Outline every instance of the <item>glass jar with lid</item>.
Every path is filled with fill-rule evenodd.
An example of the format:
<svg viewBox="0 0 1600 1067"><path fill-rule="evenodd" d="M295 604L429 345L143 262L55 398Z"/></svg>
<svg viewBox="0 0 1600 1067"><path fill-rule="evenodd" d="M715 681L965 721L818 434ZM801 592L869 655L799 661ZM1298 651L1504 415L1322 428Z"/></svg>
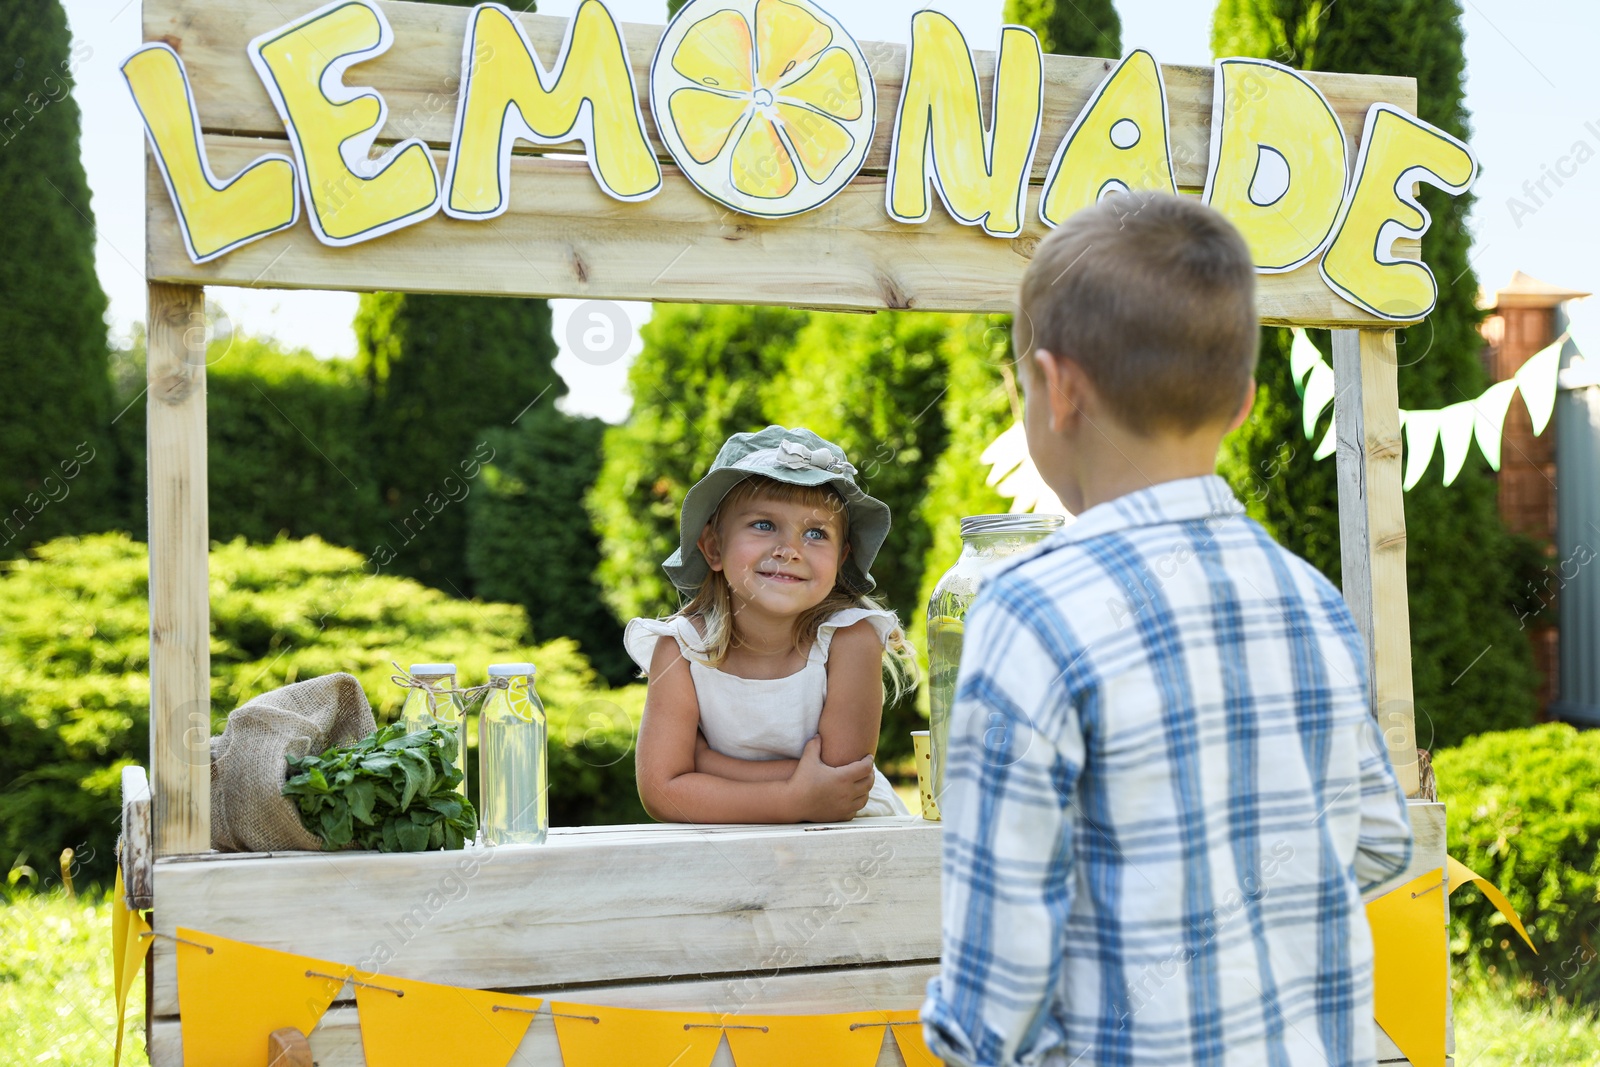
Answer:
<svg viewBox="0 0 1600 1067"><path fill-rule="evenodd" d="M508 663L489 666L490 690L479 721L479 809L484 845L543 844L548 830L546 711L535 689L536 666L531 663Z"/></svg>
<svg viewBox="0 0 1600 1067"><path fill-rule="evenodd" d="M928 629L931 765L933 796L942 795L949 739L950 719L962 649L965 617L979 590L984 572L995 564L1027 548L1063 527L1067 516L1047 514L1000 514L962 517L961 522L962 551L955 564L940 578L928 605Z"/></svg>
<svg viewBox="0 0 1600 1067"><path fill-rule="evenodd" d="M409 666L410 677L422 685L409 688L401 712L401 720L408 733L419 732L440 724L454 731L458 742L455 765L463 776L457 791L466 796L466 761L467 745L465 704L457 685L457 669L454 663L419 663Z"/></svg>

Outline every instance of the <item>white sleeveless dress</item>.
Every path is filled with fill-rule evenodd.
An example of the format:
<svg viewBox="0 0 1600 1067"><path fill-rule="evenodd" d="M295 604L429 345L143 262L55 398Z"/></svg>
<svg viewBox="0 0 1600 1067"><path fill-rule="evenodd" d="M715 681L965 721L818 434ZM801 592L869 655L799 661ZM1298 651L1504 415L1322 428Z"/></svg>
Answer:
<svg viewBox="0 0 1600 1067"><path fill-rule="evenodd" d="M712 749L724 755L747 760L799 759L808 740L816 734L827 690L827 654L835 630L867 619L884 642L899 625L892 612L861 608L843 609L821 624L803 669L779 679L747 679L713 668L697 647L700 637L692 621L683 617L660 619L635 618L625 627L624 642L628 652L642 670L648 671L659 636L673 637L688 664L699 706L700 729ZM874 767L874 781L869 797L856 817L910 815L883 773Z"/></svg>

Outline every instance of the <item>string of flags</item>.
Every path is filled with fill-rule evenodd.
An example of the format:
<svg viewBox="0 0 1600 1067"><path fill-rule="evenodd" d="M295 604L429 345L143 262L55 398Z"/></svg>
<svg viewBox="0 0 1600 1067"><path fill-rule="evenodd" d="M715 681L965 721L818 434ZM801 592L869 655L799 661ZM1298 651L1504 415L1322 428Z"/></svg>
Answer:
<svg viewBox="0 0 1600 1067"><path fill-rule="evenodd" d="M907 1067L939 1067L925 1043L917 1011L874 1011L809 1015L778 1015L651 1010L555 1001L360 972L350 965L279 951L180 927L174 936L153 934L142 913L127 908L119 870L112 910L118 1019L116 1063L120 1063L122 1029L127 995L156 935L175 942L183 1056L186 1067L266 1067L267 1036L287 1026L309 1035L348 984L354 989L364 1060L371 1067L407 1067L419 1063L448 1063L456 1067L505 1067L539 1018L551 1020L564 1067L609 1067L622 1062L644 1067L709 1067L724 1037L737 1067L799 1067L820 1062L841 1067L869 1067L878 1062L887 1030ZM1446 868L1435 869L1370 902L1366 909L1374 943L1375 1020L1414 1065L1444 1067L1447 974L1445 894L1474 881L1529 945L1527 932L1500 890L1452 858Z"/></svg>
<svg viewBox="0 0 1600 1067"><path fill-rule="evenodd" d="M1520 394L1529 413L1534 435L1542 434L1550 422L1557 394L1562 348L1572 336L1564 334L1525 362L1510 379L1493 384L1478 397L1438 409L1399 411L1407 450L1403 486L1408 492L1421 481L1437 450L1443 453L1443 483L1449 487L1459 476L1474 441L1493 470L1500 470L1504 421L1513 396ZM1335 400L1334 370L1302 329L1294 329L1290 356L1291 372L1303 405L1303 431L1307 440L1312 439L1321 416ZM1335 427L1331 423L1313 455L1322 460L1336 451Z"/></svg>

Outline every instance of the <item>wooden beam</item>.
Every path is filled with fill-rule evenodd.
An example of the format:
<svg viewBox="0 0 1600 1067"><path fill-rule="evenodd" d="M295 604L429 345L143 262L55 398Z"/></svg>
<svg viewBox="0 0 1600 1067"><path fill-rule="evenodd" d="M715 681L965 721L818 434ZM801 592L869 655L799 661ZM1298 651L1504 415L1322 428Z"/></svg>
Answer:
<svg viewBox="0 0 1600 1067"><path fill-rule="evenodd" d="M277 1030L268 1036L267 1051L267 1067L317 1067L313 1057L312 1047L306 1036L297 1029L290 1027Z"/></svg>
<svg viewBox="0 0 1600 1067"><path fill-rule="evenodd" d="M205 862L161 861L156 864L156 931L174 935L178 926L401 977L476 988L512 989L593 983L654 982L673 976L707 976L937 960L940 950L939 890L940 826L916 818L856 820L864 825L702 831L694 827L660 827L616 835L560 834L553 829L546 846L411 854L342 853L251 859L219 856ZM156 975L153 1015L178 1014L173 943L158 937L150 963Z"/></svg>
<svg viewBox="0 0 1600 1067"><path fill-rule="evenodd" d="M173 207L152 162L147 189L147 277L175 282L252 287L369 290L799 306L840 310L1010 311L1029 258L1048 231L1036 220L1015 240L998 240L952 221L940 208L924 225L899 224L885 215L883 177L861 176L824 207L794 218L770 221L735 213L702 196L673 166L664 167L664 189L647 204L622 203L603 194L581 160L519 156L512 161L510 208L492 221L460 221L441 215L374 241L338 249L319 244L306 221L203 265L192 264L184 248ZM1294 272L1257 277L1257 307L1264 323L1329 326L1372 325L1379 321L1332 293L1312 263ZM235 173L265 151L289 152L287 143L208 136L207 149L218 173ZM1030 193L1030 214L1040 192L1036 186ZM434 154L441 171L446 157Z"/></svg>
<svg viewBox="0 0 1600 1067"><path fill-rule="evenodd" d="M1334 331L1335 411L1337 443L1337 474L1343 592L1367 642L1371 704L1396 773L1408 796L1416 797L1420 786L1415 728L1407 583L1401 425L1399 420L1396 349L1393 330Z"/></svg>
<svg viewBox="0 0 1600 1067"><path fill-rule="evenodd" d="M199 286L149 283L147 376L151 680L150 728L154 849L157 856L202 852L210 849L209 760L210 698L204 292Z"/></svg>
<svg viewBox="0 0 1600 1067"><path fill-rule="evenodd" d="M153 908L153 861L151 815L151 795L147 777L142 767L128 766L122 769L122 830L118 845L118 860L123 875L125 900L129 909L144 910Z"/></svg>
<svg viewBox="0 0 1600 1067"><path fill-rule="evenodd" d="M188 70L205 132L283 138L283 125L247 59L244 46L255 36L273 30L317 5L309 3L288 7L245 0L147 0L144 9L144 40L167 42L181 55ZM418 136L437 148L447 148L451 139L468 11L438 4L379 1L395 33L389 52L354 68L346 83L374 87L384 96L389 112L381 143ZM1213 99L1213 71L1209 66L1162 66L1168 96L1173 156L1180 186L1197 189L1204 185ZM1041 136L1033 167L1033 181L1041 183L1069 125L1116 62L1093 58L1046 56L1043 63L1044 95ZM1416 91L1414 78L1308 72L1341 119L1353 160L1368 106L1381 100L1415 112ZM865 166L869 173L883 173L887 168L895 109L900 98L906 55L904 44L861 41L862 51L875 76L879 119ZM649 102L649 68L664 26L626 23L622 27L649 139L667 159ZM559 52L568 18L524 13L518 17L543 64L552 64ZM998 22L993 34L970 40L984 101L990 101L997 56L989 49L998 38ZM576 141L556 150L577 151Z"/></svg>

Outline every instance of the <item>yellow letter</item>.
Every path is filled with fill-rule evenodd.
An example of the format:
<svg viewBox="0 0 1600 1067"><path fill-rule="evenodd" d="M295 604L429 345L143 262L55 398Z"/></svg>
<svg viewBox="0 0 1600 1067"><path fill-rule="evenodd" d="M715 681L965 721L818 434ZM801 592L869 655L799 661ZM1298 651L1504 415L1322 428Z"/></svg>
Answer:
<svg viewBox="0 0 1600 1067"><path fill-rule="evenodd" d="M195 263L204 263L244 244L293 225L298 218L294 163L278 153L262 155L227 183L219 182L211 171L201 138L201 127L184 65L174 50L160 43L146 45L128 58L121 68L147 129L152 150L173 203L187 252Z"/></svg>
<svg viewBox="0 0 1600 1067"><path fill-rule="evenodd" d="M1135 49L1104 80L1069 129L1052 162L1040 202L1040 220L1053 227L1078 210L1091 206L1108 193L1133 190L1177 191L1171 162L1166 98L1160 69L1150 52Z"/></svg>
<svg viewBox="0 0 1600 1067"><path fill-rule="evenodd" d="M624 202L649 199L661 188L661 170L646 135L626 50L618 27L600 0L585 0L571 20L554 73L545 73L514 14L498 4L482 4L473 10L463 49L461 91L446 185L445 213L463 219L491 219L507 210L510 162L514 141L519 138L538 144L555 144L577 139L586 145L592 172L605 193Z"/></svg>
<svg viewBox="0 0 1600 1067"><path fill-rule="evenodd" d="M1318 88L1296 71L1267 60L1231 58L1216 63L1208 177L1203 200L1238 225L1250 247L1258 272L1273 273L1292 271L1315 257L1329 238L1342 204L1347 178L1346 144L1341 122Z"/></svg>
<svg viewBox="0 0 1600 1067"><path fill-rule="evenodd" d="M1437 299L1437 285L1430 269L1422 262L1395 256L1392 243L1401 236L1421 238L1432 220L1416 199L1414 183L1424 180L1456 196L1468 190L1477 175L1477 161L1465 143L1389 104L1375 103L1368 111L1351 191L1334 229L1333 241L1319 268L1326 283L1347 300L1382 318L1400 321L1420 319L1432 311Z"/></svg>
<svg viewBox="0 0 1600 1067"><path fill-rule="evenodd" d="M283 120L295 152L304 194L311 207L310 220L318 239L335 247L365 241L426 219L438 209L438 177L425 144L419 139L405 140L374 160L368 154L386 115L386 104L378 92L355 90L342 84L343 75L350 66L385 52L393 41L393 31L380 11L365 0L337 0L284 27L252 40L248 49L251 61Z"/></svg>
<svg viewBox="0 0 1600 1067"><path fill-rule="evenodd" d="M965 225L980 225L991 236L1011 237L1021 233L1030 168L1037 144L1042 106L1041 50L1033 31L1017 26L1003 27L995 81L992 129L984 130L977 78L970 50L956 25L943 14L925 9L914 14L910 49L890 157L887 210L899 222L920 223L930 218L930 178L951 215Z"/></svg>

